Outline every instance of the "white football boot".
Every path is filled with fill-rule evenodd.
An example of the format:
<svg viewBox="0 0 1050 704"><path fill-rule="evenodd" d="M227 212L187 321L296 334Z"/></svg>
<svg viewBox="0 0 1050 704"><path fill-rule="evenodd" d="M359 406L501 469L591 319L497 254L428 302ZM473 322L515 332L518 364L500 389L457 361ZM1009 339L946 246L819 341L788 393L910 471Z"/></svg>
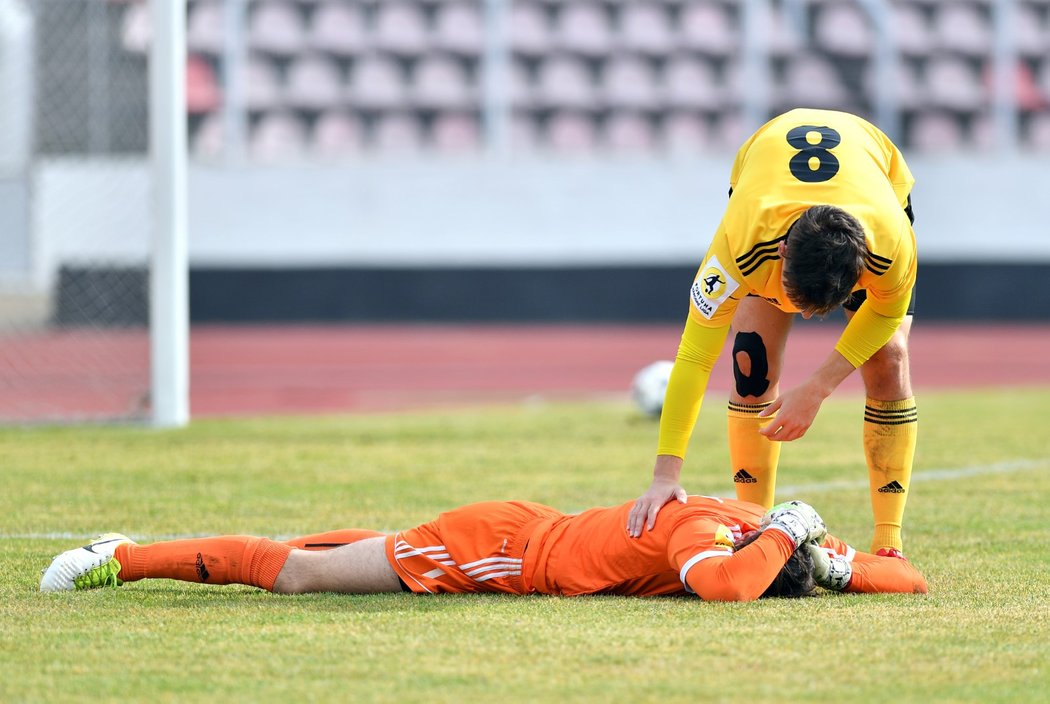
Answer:
<svg viewBox="0 0 1050 704"><path fill-rule="evenodd" d="M115 588L123 583L117 576L122 565L114 558L115 549L121 544L134 542L124 535L117 533L107 533L96 538L86 545L57 555L43 573L40 585L41 592L66 591L88 589L110 586Z"/></svg>

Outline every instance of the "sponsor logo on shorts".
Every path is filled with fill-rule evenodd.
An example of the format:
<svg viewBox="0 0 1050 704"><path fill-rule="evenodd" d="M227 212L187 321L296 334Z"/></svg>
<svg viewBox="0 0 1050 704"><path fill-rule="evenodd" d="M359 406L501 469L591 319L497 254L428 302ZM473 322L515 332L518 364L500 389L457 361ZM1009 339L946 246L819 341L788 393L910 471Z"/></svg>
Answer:
<svg viewBox="0 0 1050 704"><path fill-rule="evenodd" d="M738 287L739 283L729 276L724 268L716 257L712 257L701 269L691 288L691 299L698 312L706 318L710 320L718 308Z"/></svg>

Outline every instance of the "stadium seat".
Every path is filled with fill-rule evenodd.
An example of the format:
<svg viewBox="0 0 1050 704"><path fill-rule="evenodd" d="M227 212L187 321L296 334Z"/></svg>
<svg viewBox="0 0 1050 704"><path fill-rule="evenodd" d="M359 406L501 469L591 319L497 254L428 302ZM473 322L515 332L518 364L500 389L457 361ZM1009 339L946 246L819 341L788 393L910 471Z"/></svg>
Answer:
<svg viewBox="0 0 1050 704"><path fill-rule="evenodd" d="M783 7L772 4L762 3L758 10L759 34L766 49L771 57L782 58L798 52L804 44L800 35L801 28L795 25L784 12Z"/></svg>
<svg viewBox="0 0 1050 704"><path fill-rule="evenodd" d="M669 15L665 8L655 3L626 3L622 11L619 24L621 28L621 45L624 50L648 56L664 56L673 48L674 41Z"/></svg>
<svg viewBox="0 0 1050 704"><path fill-rule="evenodd" d="M654 148L655 142L654 132L651 124L644 116L633 112L618 112L611 115L605 124L603 138L605 146L614 152L623 153L651 152Z"/></svg>
<svg viewBox="0 0 1050 704"><path fill-rule="evenodd" d="M373 46L378 49L395 55L408 57L417 56L425 52L428 44L428 33L425 17L419 5L398 0L389 0L378 4L373 31Z"/></svg>
<svg viewBox="0 0 1050 704"><path fill-rule="evenodd" d="M220 2L205 1L196 3L188 12L187 23L187 46L190 51L216 56L222 54L225 41L223 22L223 11Z"/></svg>
<svg viewBox="0 0 1050 704"><path fill-rule="evenodd" d="M726 6L718 2L697 2L684 5L679 22L678 44L681 48L715 56L726 56L734 52L738 47L740 34Z"/></svg>
<svg viewBox="0 0 1050 704"><path fill-rule="evenodd" d="M817 10L814 22L814 35L818 46L829 54L852 58L868 57L872 52L874 42L873 31L863 10L851 3L824 4Z"/></svg>
<svg viewBox="0 0 1050 704"><path fill-rule="evenodd" d="M562 56L556 56L547 60L539 67L536 90L534 95L538 102L548 107L561 108L592 109L597 106L594 84L585 64L579 60Z"/></svg>
<svg viewBox="0 0 1050 704"><path fill-rule="evenodd" d="M518 114L512 115L510 126L510 133L509 137L511 148L519 152L529 152L535 150L541 143L540 131L536 120L525 114Z"/></svg>
<svg viewBox="0 0 1050 704"><path fill-rule="evenodd" d="M507 64L507 76L505 86L507 93L506 98L514 108L525 108L532 107L534 102L533 89L527 66L519 60L513 60Z"/></svg>
<svg viewBox="0 0 1050 704"><path fill-rule="evenodd" d="M535 3L515 2L512 7L507 23L510 47L513 53L528 57L542 56L548 53L552 46L551 30L548 23L543 9Z"/></svg>
<svg viewBox="0 0 1050 704"><path fill-rule="evenodd" d="M565 51L589 57L600 57L609 53L613 47L613 35L609 19L603 7L593 2L580 2L565 5L559 16L556 31L558 47Z"/></svg>
<svg viewBox="0 0 1050 704"><path fill-rule="evenodd" d="M358 60L354 68L349 101L354 105L365 108L376 109L404 108L407 104L407 88L401 69L396 61L387 57L369 55Z"/></svg>
<svg viewBox="0 0 1050 704"><path fill-rule="evenodd" d="M1026 144L1037 151L1044 153L1050 152L1050 113L1043 113L1033 117L1028 126Z"/></svg>
<svg viewBox="0 0 1050 704"><path fill-rule="evenodd" d="M420 60L415 68L412 94L415 104L425 108L442 109L464 109L470 107L477 102L476 90L469 85L465 69L459 61L445 56L429 56Z"/></svg>
<svg viewBox="0 0 1050 704"><path fill-rule="evenodd" d="M412 115L404 113L394 113L385 115L378 119L375 124L372 139L372 144L377 151L392 153L418 152L423 146L423 136L421 127L417 118Z"/></svg>
<svg viewBox="0 0 1050 704"><path fill-rule="evenodd" d="M941 55L931 59L927 65L924 85L930 106L961 112L970 112L978 109L986 102L985 93L974 71L966 59L945 55Z"/></svg>
<svg viewBox="0 0 1050 704"><path fill-rule="evenodd" d="M724 103L724 89L719 85L713 65L707 61L678 55L665 65L663 83L665 103L675 108L713 110L717 109Z"/></svg>
<svg viewBox="0 0 1050 704"><path fill-rule="evenodd" d="M711 135L709 142L712 149L733 152L747 139L754 126L748 124L743 115L736 111L722 112Z"/></svg>
<svg viewBox="0 0 1050 704"><path fill-rule="evenodd" d="M190 143L190 151L194 157L206 159L218 157L222 155L224 147L224 127L221 113L211 113L204 117L191 136Z"/></svg>
<svg viewBox="0 0 1050 704"><path fill-rule="evenodd" d="M977 6L968 2L941 3L938 7L934 24L936 46L944 51L955 52L971 56L984 56L990 52L992 42L990 22Z"/></svg>
<svg viewBox="0 0 1050 704"><path fill-rule="evenodd" d="M244 101L248 109L257 111L272 109L281 105L283 99L282 88L277 68L272 61L261 56L251 56L244 65L244 76L242 82L244 89Z"/></svg>
<svg viewBox="0 0 1050 704"><path fill-rule="evenodd" d="M553 150L561 152L578 154L592 152L596 145L596 136L594 124L586 115L575 112L564 111L554 114L549 121L546 131L546 143Z"/></svg>
<svg viewBox="0 0 1050 704"><path fill-rule="evenodd" d="M928 56L933 42L933 34L925 15L921 9L913 3L904 2L892 4L891 8L894 39L898 52L906 56L918 58Z"/></svg>
<svg viewBox="0 0 1050 704"><path fill-rule="evenodd" d="M202 57L191 54L187 56L186 69L186 97L187 113L196 115L210 112L220 107L222 101L221 93L214 69L210 62Z"/></svg>
<svg viewBox="0 0 1050 704"><path fill-rule="evenodd" d="M288 68L287 79L286 99L289 105L300 109L311 110L322 110L336 107L343 102L343 92L342 79L338 65L329 56L318 54L306 54L294 60Z"/></svg>
<svg viewBox="0 0 1050 704"><path fill-rule="evenodd" d="M125 10L121 22L121 44L125 50L133 53L144 54L148 52L152 34L149 6L143 3L130 4Z"/></svg>
<svg viewBox="0 0 1050 704"><path fill-rule="evenodd" d="M1050 56L1050 32L1047 28L1047 24L1033 5L1025 3L1016 3L1016 15L1014 23L1018 52L1023 56L1031 58L1038 58Z"/></svg>
<svg viewBox="0 0 1050 704"><path fill-rule="evenodd" d="M671 153L698 153L705 150L711 137L709 128L706 121L701 117L695 114L683 111L671 113L665 120L662 132L662 142L665 149Z"/></svg>
<svg viewBox="0 0 1050 704"><path fill-rule="evenodd" d="M339 56L354 56L364 53L368 48L365 21L359 6L336 2L327 2L318 6L314 11L307 40L308 46L314 50L329 52Z"/></svg>
<svg viewBox="0 0 1050 704"><path fill-rule="evenodd" d="M304 152L307 140L305 126L293 115L282 112L273 112L263 116L253 131L250 139L249 150L252 157L264 161L280 161L300 157Z"/></svg>
<svg viewBox="0 0 1050 704"><path fill-rule="evenodd" d="M432 129L432 143L434 148L439 151L449 153L467 153L477 151L481 146L481 132L477 118L470 114L453 112L439 114L435 120Z"/></svg>
<svg viewBox="0 0 1050 704"><path fill-rule="evenodd" d="M958 120L946 113L939 111L927 111L916 116L910 129L908 141L912 147L918 151L933 153L941 153L957 151L963 146L963 135L961 126Z"/></svg>
<svg viewBox="0 0 1050 704"><path fill-rule="evenodd" d="M924 105L927 100L927 94L925 89L921 84L914 63L904 60L898 60L893 67L892 89L899 109L906 110L914 110ZM863 85L866 94L872 101L878 93L877 86L877 68L874 62L869 62L864 71L863 78Z"/></svg>
<svg viewBox="0 0 1050 704"><path fill-rule="evenodd" d="M297 8L289 3L270 0L257 5L251 13L248 25L248 46L254 50L278 56L291 56L300 52L305 46L305 30L302 16Z"/></svg>
<svg viewBox="0 0 1050 704"><path fill-rule="evenodd" d="M455 2L439 6L435 17L434 45L441 50L462 56L476 57L482 52L484 44L484 25L480 7L475 3Z"/></svg>
<svg viewBox="0 0 1050 704"><path fill-rule="evenodd" d="M631 56L619 55L608 61L602 73L602 86L605 103L614 107L642 110L654 110L660 107L660 93L658 89L655 73L649 64L644 60Z"/></svg>
<svg viewBox="0 0 1050 704"><path fill-rule="evenodd" d="M834 65L819 55L810 53L803 53L795 57L787 64L782 82L775 87L778 105L784 108L802 105L832 109L841 109L847 106L849 96Z"/></svg>
<svg viewBox="0 0 1050 704"><path fill-rule="evenodd" d="M331 110L323 113L319 116L314 126L311 144L311 151L319 156L329 158L337 158L357 154L362 150L364 141L363 128L360 121L354 115L338 110Z"/></svg>

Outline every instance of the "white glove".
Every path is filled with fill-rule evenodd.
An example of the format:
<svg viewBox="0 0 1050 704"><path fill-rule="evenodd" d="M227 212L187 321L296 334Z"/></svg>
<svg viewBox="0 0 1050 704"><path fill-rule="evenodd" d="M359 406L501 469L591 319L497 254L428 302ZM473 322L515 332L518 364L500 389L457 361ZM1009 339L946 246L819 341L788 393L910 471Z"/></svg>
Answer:
<svg viewBox="0 0 1050 704"><path fill-rule="evenodd" d="M840 557L832 558L827 550L812 542L806 542L802 546L810 555L814 564L813 574L814 580L818 585L826 589L837 591L842 591L849 585L852 575L852 563L844 558Z"/></svg>
<svg viewBox="0 0 1050 704"><path fill-rule="evenodd" d="M772 528L779 529L794 540L796 548L809 541L821 543L828 534L824 522L816 511L806 503L795 500L773 506L763 515L760 525L761 529Z"/></svg>

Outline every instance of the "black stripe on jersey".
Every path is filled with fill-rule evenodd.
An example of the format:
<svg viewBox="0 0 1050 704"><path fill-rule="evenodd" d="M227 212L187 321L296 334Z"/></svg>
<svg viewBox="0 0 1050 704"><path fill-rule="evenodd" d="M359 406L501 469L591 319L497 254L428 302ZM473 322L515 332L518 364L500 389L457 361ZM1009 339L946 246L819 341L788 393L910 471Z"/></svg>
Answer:
<svg viewBox="0 0 1050 704"><path fill-rule="evenodd" d="M865 258L865 268L877 276L881 276L887 272L892 264L892 260L888 260L868 253Z"/></svg>
<svg viewBox="0 0 1050 704"><path fill-rule="evenodd" d="M770 241L757 244L744 254L736 258L737 265L742 268L751 265L749 261L761 255L776 251L779 247L780 243L788 240L788 233Z"/></svg>
<svg viewBox="0 0 1050 704"><path fill-rule="evenodd" d="M762 264L767 261L774 261L781 258L779 254L772 253L762 257L756 260L746 267L741 267L741 274L746 276L752 273Z"/></svg>

